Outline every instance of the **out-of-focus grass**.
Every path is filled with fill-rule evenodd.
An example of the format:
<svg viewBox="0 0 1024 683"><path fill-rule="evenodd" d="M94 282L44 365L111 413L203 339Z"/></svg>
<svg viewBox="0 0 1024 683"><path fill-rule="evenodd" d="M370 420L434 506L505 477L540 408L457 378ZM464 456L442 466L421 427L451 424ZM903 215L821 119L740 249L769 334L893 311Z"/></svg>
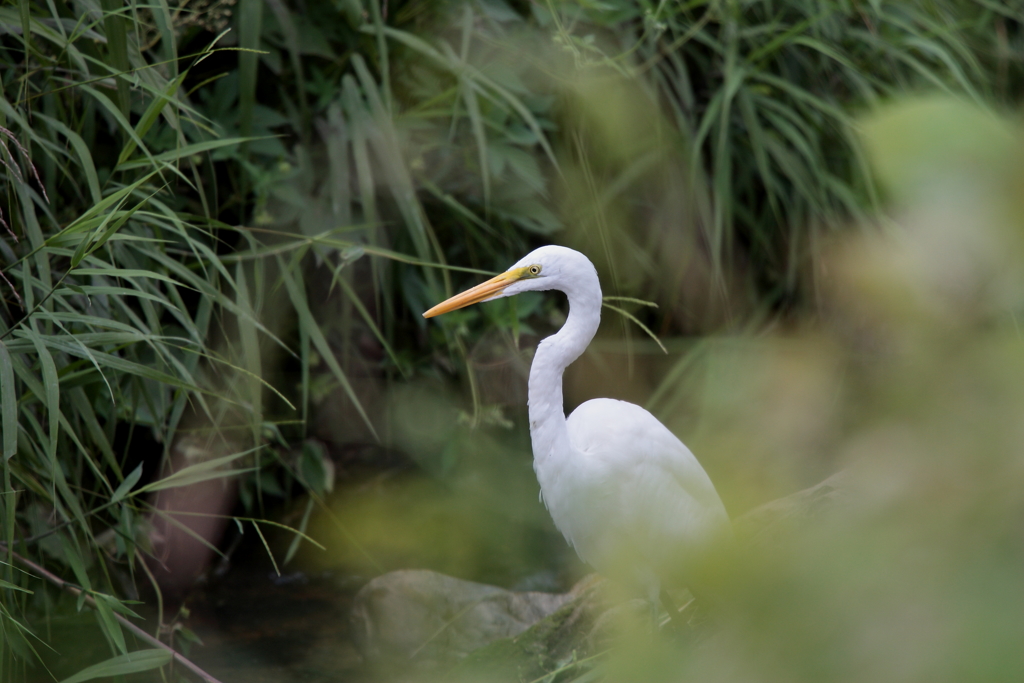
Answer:
<svg viewBox="0 0 1024 683"><path fill-rule="evenodd" d="M828 252L823 297L826 313L818 325L777 334L739 350L720 344L703 371L703 430L694 447L710 466L722 458L766 474L765 488L773 489L772 474L795 483L822 470L847 470L839 500L782 533L741 542L735 554L707 568L720 596L715 623L697 645L663 651L621 648L610 671L627 670L645 680L762 681L1011 681L1024 672L1024 535L1024 420L1024 338L1017 323L1024 300L1024 132L1019 121L952 99L919 99L890 105L861 121L864 140L886 188L892 219L868 234L836 242ZM749 505L765 497L749 479L741 487ZM719 486L728 491L738 478L720 477Z"/></svg>

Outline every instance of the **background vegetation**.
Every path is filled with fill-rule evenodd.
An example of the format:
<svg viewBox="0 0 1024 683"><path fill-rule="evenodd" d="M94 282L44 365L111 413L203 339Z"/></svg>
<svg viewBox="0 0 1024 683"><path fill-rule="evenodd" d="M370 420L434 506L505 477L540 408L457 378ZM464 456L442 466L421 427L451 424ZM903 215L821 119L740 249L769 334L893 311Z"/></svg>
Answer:
<svg viewBox="0 0 1024 683"><path fill-rule="evenodd" d="M46 623L90 599L118 671L130 646L115 615L130 615L140 586L160 584L144 558L154 552L154 528L182 525L162 507L158 494L202 482L237 480L237 518L256 530L269 505L307 493L289 524L306 532L333 485L336 469L400 452L452 487L469 480L483 450L524 453L522 396L507 387L529 360L518 350L559 323L558 302L537 297L467 311L427 326L419 314L433 303L550 240L582 249L598 264L607 295L648 301L613 300L594 352L570 380L569 402L599 393L637 400L720 455L705 463L733 512L819 480L837 464L820 449L836 445L813 433L777 466L779 443L716 442L715 399L734 385L706 368L735 366L710 335L797 328L837 305L826 267L834 236L886 226L878 211L896 200L921 207L923 195L899 191L900 172L881 185L870 170L858 117L898 94L939 91L979 106L1016 107L1024 85L1021 2L955 0L885 3L783 1L638 2L284 2L269 0L133 3L107 0L46 3L23 0L0 7L0 270L0 407L4 479L0 597L0 678L17 681L38 669ZM950 118L944 135L996 147L967 114ZM16 554L81 589L80 598L47 585L40 572L14 560ZM928 156L929 142L890 162L899 172ZM632 317L662 338L672 353L661 361ZM914 128L866 139L898 149ZM798 353L779 373L830 356ZM689 389L708 380L707 405L695 406ZM520 480L529 464L505 458ZM855 278L837 296L859 297ZM490 470L497 489L509 474ZM156 654L142 668L167 662Z"/></svg>

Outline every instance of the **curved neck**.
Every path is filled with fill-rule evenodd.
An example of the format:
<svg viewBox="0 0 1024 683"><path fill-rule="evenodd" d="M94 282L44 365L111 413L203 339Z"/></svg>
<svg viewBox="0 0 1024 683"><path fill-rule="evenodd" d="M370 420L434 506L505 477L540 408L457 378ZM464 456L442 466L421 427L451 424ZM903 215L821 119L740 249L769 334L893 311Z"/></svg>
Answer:
<svg viewBox="0 0 1024 683"><path fill-rule="evenodd" d="M564 369L581 355L595 335L599 324L602 296L595 272L592 282L583 283L569 291L565 291L569 301L569 316L558 333L541 341L530 368L528 401L531 437L536 466L546 460L549 455L556 452L568 452L568 435L563 403L562 382Z"/></svg>

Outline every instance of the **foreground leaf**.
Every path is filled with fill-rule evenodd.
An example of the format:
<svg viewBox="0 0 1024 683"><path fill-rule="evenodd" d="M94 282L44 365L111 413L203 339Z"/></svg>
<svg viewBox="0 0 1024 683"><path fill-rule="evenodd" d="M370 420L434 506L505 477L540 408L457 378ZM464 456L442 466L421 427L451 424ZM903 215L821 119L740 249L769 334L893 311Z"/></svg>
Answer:
<svg viewBox="0 0 1024 683"><path fill-rule="evenodd" d="M64 679L61 683L78 683L103 677L109 677L151 670L164 666L171 661L172 655L170 651L159 649L150 649L137 651L114 657L89 667L68 678Z"/></svg>

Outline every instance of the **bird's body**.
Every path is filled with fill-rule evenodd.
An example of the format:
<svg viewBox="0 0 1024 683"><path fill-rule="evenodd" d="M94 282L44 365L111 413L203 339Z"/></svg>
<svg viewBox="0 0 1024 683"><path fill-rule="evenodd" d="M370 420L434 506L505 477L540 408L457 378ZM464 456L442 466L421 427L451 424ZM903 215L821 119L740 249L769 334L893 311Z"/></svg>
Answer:
<svg viewBox="0 0 1024 683"><path fill-rule="evenodd" d="M621 577L655 595L663 578L680 578L696 555L731 533L727 514L710 479L688 448L651 414L637 405L611 399L594 399L579 406L567 420L571 452L552 456L541 466L535 459L535 468L546 505L556 525L583 560L606 574Z"/></svg>
<svg viewBox="0 0 1024 683"><path fill-rule="evenodd" d="M710 479L689 449L649 412L639 406L612 399L593 399L582 404L566 419L562 397L562 372L585 350L598 329L602 297L596 269L580 252L552 245L533 251L506 273L446 301L423 315L429 317L471 304L526 291L556 289L567 294L570 314L558 333L541 341L532 363L529 380L529 417L535 469L543 498L555 524L582 559L603 574L617 577L643 589L653 600L658 596L662 580L683 573L691 559L731 532L727 513Z"/></svg>

